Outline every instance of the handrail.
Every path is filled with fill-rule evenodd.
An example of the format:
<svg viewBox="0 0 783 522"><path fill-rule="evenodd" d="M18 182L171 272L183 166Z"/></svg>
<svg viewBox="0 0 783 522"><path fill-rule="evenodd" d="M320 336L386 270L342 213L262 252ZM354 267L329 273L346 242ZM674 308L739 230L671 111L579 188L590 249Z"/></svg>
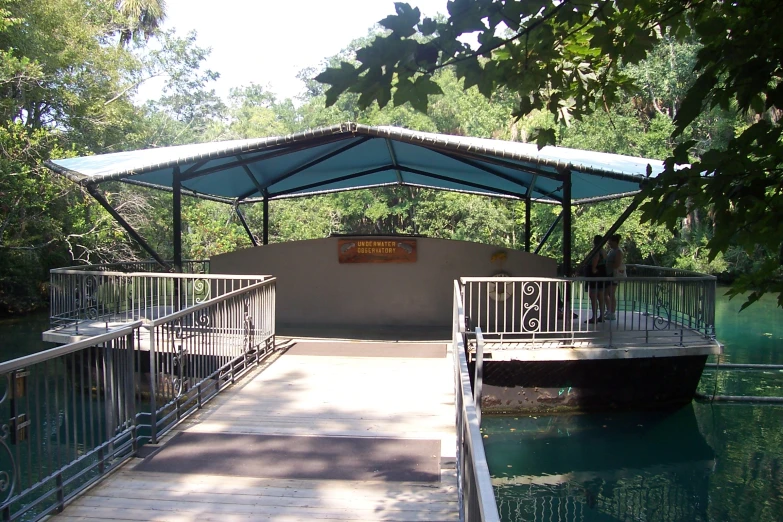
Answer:
<svg viewBox="0 0 783 522"><path fill-rule="evenodd" d="M146 324L140 319L100 335L0 364L0 383L6 383L0 402L0 424L6 427L0 440L0 520L38 520L60 510L71 499L136 453L139 445L147 441L156 442L157 438L250 371L275 349L275 277L268 277Z"/></svg>
<svg viewBox="0 0 783 522"><path fill-rule="evenodd" d="M6 362L0 363L0 374L8 373L35 364L78 351L82 349L104 343L132 333L141 326L142 321L135 321L112 330L106 333L75 342L14 359Z"/></svg>
<svg viewBox="0 0 783 522"><path fill-rule="evenodd" d="M156 443L160 435L172 428L177 422L215 396L227 385L243 375L275 348L275 312L276 278L270 278L219 296L147 323L143 326L149 333L150 367L160 367L160 371L150 381L150 442ZM218 345L204 340L219 339Z"/></svg>
<svg viewBox="0 0 783 522"><path fill-rule="evenodd" d="M635 264L626 264L627 268L635 269L652 270L663 272L673 272L682 275L674 276L675 277L702 277L716 280L718 277L689 270L651 265Z"/></svg>
<svg viewBox="0 0 783 522"><path fill-rule="evenodd" d="M480 327L477 327L475 332L476 342L474 377L474 404L475 404L479 427L481 426L481 422L482 414L481 405L483 389L483 360L484 338Z"/></svg>
<svg viewBox="0 0 783 522"><path fill-rule="evenodd" d="M138 365L138 351L135 345L135 338L141 323L136 322L105 334L0 364L0 379L6 382L5 392L0 401L0 422L4 427L4 433L0 440L3 486L0 490L0 519L5 520L37 520L61 509L66 502L135 453L138 446L138 412L144 401L134 372Z"/></svg>
<svg viewBox="0 0 783 522"><path fill-rule="evenodd" d="M233 291L196 304L185 309L145 323L148 328L152 328L181 318L211 306L218 302L222 302L261 287L269 285L271 283L276 282L276 278L269 276L269 278Z"/></svg>
<svg viewBox="0 0 783 522"><path fill-rule="evenodd" d="M140 319L152 320L248 285L269 279L271 275L244 275L126 271L54 269L50 273L50 324L52 328L75 327L77 335L81 324L86 323L92 326L103 323L108 331L110 323Z"/></svg>
<svg viewBox="0 0 783 522"><path fill-rule="evenodd" d="M454 360L456 404L457 408L458 480L460 495L460 519L469 522L499 522L500 518L484 450L477 412L470 386L470 382L465 345L465 328L463 300L459 284L455 280L454 291L454 318L452 348Z"/></svg>
<svg viewBox="0 0 783 522"><path fill-rule="evenodd" d="M711 347L715 344L715 305L716 279L712 276L694 274L660 277L595 278L583 277L568 278L536 277L463 277L459 279L464 300L462 313L470 318L471 328L480 327L484 336L513 342L536 341L570 346L588 340L610 347L625 346L649 346L665 342L669 345ZM611 313L605 319L602 314L609 308L609 296L613 296ZM673 333L677 337L665 337L657 334L664 331ZM606 321L595 321L599 316Z"/></svg>
<svg viewBox="0 0 783 522"><path fill-rule="evenodd" d="M110 263L89 264L81 265L73 265L71 266L52 269L54 271L74 270L81 271L100 271L102 267L129 266L147 265L151 267L158 267L163 268L156 260L141 260L139 261L122 261ZM209 259L200 260L196 259L190 259L188 260L183 260L182 262L184 266L195 265L199 264L208 265L210 261ZM172 259L167 261L173 263Z"/></svg>
<svg viewBox="0 0 783 522"><path fill-rule="evenodd" d="M211 274L179 273L173 272L132 272L110 271L95 271L62 269L52 269L50 273L69 275L90 275L111 276L134 277L159 278L190 279L204 279L215 280L238 279L257 279L262 280L273 276L270 275L252 274L253 275Z"/></svg>

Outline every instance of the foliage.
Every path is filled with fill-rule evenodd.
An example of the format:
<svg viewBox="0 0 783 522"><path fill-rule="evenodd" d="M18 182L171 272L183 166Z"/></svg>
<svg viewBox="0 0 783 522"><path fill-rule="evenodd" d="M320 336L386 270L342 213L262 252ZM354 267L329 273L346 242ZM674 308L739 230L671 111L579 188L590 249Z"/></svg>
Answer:
<svg viewBox="0 0 783 522"><path fill-rule="evenodd" d="M313 80L316 69L301 71L307 89L296 101L278 99L267 87L253 84L234 89L226 101L217 97L212 86L218 74L202 67L210 51L199 46L195 33L180 36L126 17L119 9L162 1L0 0L0 251L0 311L24 311L40 304L46 296L47 270L54 266L147 258L143 252L100 206L71 184L41 168L42 159L216 140L280 135L349 120L372 125L394 125L417 130L526 141L534 139L539 128L562 146L664 159L677 144L689 141L698 154L730 143L758 123L775 128L773 118L745 118L735 102L702 112L681 133L674 115L686 102L703 44L698 38L657 31L646 60L616 60L606 66L606 57L589 55L589 65L604 63L606 79L623 79L611 99L599 92L580 114L574 100L552 112L551 99L564 97L550 84L542 95L548 101L519 121L520 107L532 100L517 86L500 82L496 72L513 64L503 48L524 45L521 38L469 60L431 63L431 42L439 42L440 32L410 35L416 44L395 42L402 26L389 19L337 55L325 60L326 69L362 68L375 41L389 43L391 56L398 45L426 51L417 58L432 86L417 94L418 73L409 77L402 90L390 90L388 104L352 87L334 99L334 91ZM507 248L524 247L524 203L407 187L386 187L363 191L270 202L270 242L326 237L333 233L397 233L484 242ZM779 250L749 240L746 244L731 237L722 256L708 257L721 217L714 207L691 195L687 214L673 219L673 228L643 224L637 211L620 229L629 261L680 266L736 278L764 268ZM184 257L199 258L251 244L232 208L207 201L183 199ZM162 256L173 255L171 194L111 182L100 187L109 201ZM628 202L609 202L573 209L574 252L587 253L594 234L606 231ZM536 203L533 207L532 247L537 247L560 208ZM530 70L514 80L526 85L539 75L562 76L565 69L529 61ZM159 96L140 105L133 96L142 83L166 79ZM251 231L260 236L263 219L261 204L243 208ZM558 226L540 253L561 259L562 230ZM471 20L494 2L451 2L452 12L466 9ZM536 40L533 50L541 56L574 56L575 49L544 49ZM532 34L544 34L551 17L534 28L524 46L533 44ZM599 74L587 82L584 99L605 78ZM453 16L437 18L438 28L452 24ZM575 37L593 27L572 25ZM481 81L470 74L476 64L481 70ZM555 33L572 22L559 20ZM582 65L572 71L577 84ZM124 29L132 29L132 38L124 39ZM512 12L520 3L505 2ZM575 45L566 38L560 47ZM557 89L583 88L564 84ZM464 54L472 48L459 43Z"/></svg>
<svg viewBox="0 0 783 522"><path fill-rule="evenodd" d="M783 255L782 188L783 145L779 121L783 99L783 37L776 27L778 2L767 0L745 2L660 0L633 1L611 0L549 2L545 0L453 0L448 3L449 17L440 20L421 17L419 10L404 3L395 4L396 13L379 22L389 31L356 50L354 62L345 60L326 69L315 79L330 86L326 93L327 106L335 103L344 92L357 94L360 110L377 101L379 105L407 103L426 110L429 96L441 92L435 77L440 69L452 66L467 87L476 86L487 99L502 90L518 94L514 115L520 118L541 110L550 113L558 124L568 125L601 109L608 110L635 96L647 96L647 102L659 115L673 117L670 139L679 142L667 161L665 172L646 187L645 219L667 224L672 230L694 208L711 208L715 227L707 242L709 262L736 243L749 254L759 249L780 254L766 259L754 274L744 274L735 283L734 294L753 288L748 304L766 291L776 292L783 306ZM735 135L720 111L746 118L749 127ZM557 142L557 127L539 127L537 137L538 146ZM476 46L465 42L464 35L475 36ZM668 68L662 59L667 47L670 58ZM679 81L690 69L691 81ZM648 65L638 65L649 57Z"/></svg>

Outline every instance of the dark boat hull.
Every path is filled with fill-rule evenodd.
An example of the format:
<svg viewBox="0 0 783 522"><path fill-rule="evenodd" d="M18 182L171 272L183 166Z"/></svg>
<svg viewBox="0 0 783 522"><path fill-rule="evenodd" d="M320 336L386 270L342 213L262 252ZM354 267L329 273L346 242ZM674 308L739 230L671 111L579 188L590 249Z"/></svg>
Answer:
<svg viewBox="0 0 783 522"><path fill-rule="evenodd" d="M569 411L593 411L623 409L655 409L680 407L692 400L708 355L685 355L673 357L552 361L484 361L482 400L482 412L486 414L515 413L553 413ZM472 377L474 372L472 362L470 368Z"/></svg>

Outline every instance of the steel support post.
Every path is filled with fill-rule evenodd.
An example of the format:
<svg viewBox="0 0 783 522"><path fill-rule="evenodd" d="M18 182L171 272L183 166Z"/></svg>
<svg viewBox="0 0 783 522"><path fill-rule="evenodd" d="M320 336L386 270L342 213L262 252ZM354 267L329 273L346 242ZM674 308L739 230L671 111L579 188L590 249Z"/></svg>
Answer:
<svg viewBox="0 0 783 522"><path fill-rule="evenodd" d="M268 233L269 229L269 201L268 194L265 190L264 194L263 205L263 240L262 238L263 245L268 245L268 241L269 237Z"/></svg>
<svg viewBox="0 0 783 522"><path fill-rule="evenodd" d="M565 277L571 277L572 273L571 261L572 253L572 205L571 182L571 171L567 169L562 172L563 182L563 271Z"/></svg>
<svg viewBox="0 0 783 522"><path fill-rule="evenodd" d="M173 172L172 180L173 192L173 246L174 252L173 257L174 267L177 272L182 272L182 229L181 194L181 175L179 166L175 166Z"/></svg>
<svg viewBox="0 0 783 522"><path fill-rule="evenodd" d="M531 210L532 202L530 198L526 198L525 201L525 251L530 253L531 245Z"/></svg>

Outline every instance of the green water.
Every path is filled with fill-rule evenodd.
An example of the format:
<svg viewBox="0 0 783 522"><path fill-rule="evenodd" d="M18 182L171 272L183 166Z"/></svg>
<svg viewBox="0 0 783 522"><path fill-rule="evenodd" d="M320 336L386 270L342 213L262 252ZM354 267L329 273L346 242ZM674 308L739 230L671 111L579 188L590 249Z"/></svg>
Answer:
<svg viewBox="0 0 783 522"><path fill-rule="evenodd" d="M783 405L694 403L674 412L591 414L530 417L484 417L483 426L485 448L503 521L665 521L762 522L783 520ZM716 322L718 338L726 345L722 362L783 364L783 313L771 295L739 314L740 298L730 301L722 296L718 302ZM718 371L707 370L698 388L711 395L717 383L718 395L783 395L783 371Z"/></svg>
<svg viewBox="0 0 783 522"><path fill-rule="evenodd" d="M36 352L56 347L57 345L50 343L46 343L41 340L41 334L50 327L48 313L39 313L20 317L0 319L0 361L6 361Z"/></svg>

